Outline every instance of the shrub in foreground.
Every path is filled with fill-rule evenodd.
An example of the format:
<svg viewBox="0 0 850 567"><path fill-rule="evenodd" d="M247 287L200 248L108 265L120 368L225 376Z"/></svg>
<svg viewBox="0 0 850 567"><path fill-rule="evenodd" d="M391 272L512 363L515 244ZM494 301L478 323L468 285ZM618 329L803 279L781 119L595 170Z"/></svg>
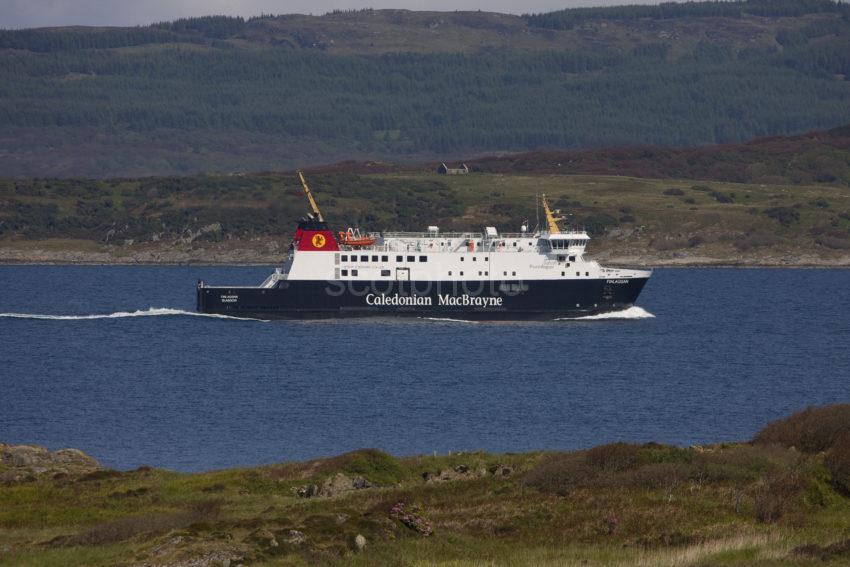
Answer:
<svg viewBox="0 0 850 567"><path fill-rule="evenodd" d="M850 494L850 433L842 433L835 442L827 455L825 463L831 475L833 484L840 490L847 494Z"/></svg>
<svg viewBox="0 0 850 567"><path fill-rule="evenodd" d="M801 496L808 483L796 473L789 473L771 479L758 490L755 496L755 514L758 521L765 523L773 523L778 521L781 517L790 512L799 509Z"/></svg>
<svg viewBox="0 0 850 567"><path fill-rule="evenodd" d="M704 483L723 483L743 487L755 482L765 482L797 469L800 464L800 454L779 446L738 445L703 451L649 443L642 446L623 443L614 443L593 448L583 452L551 455L541 461L525 475L525 483L543 492L565 495L576 489L622 488L635 489L667 489L689 482L700 485ZM775 514L767 512L765 517L771 517Z"/></svg>
<svg viewBox="0 0 850 567"><path fill-rule="evenodd" d="M814 453L825 451L832 447L841 436L850 434L850 404L836 404L822 407L810 407L785 418L770 423L758 433L752 441L756 444L777 444L787 447L794 447L803 452Z"/></svg>
<svg viewBox="0 0 850 567"><path fill-rule="evenodd" d="M595 447L588 450L585 455L585 459L588 465L594 469L607 472L616 472L631 469L637 467L640 448L636 445L619 442Z"/></svg>

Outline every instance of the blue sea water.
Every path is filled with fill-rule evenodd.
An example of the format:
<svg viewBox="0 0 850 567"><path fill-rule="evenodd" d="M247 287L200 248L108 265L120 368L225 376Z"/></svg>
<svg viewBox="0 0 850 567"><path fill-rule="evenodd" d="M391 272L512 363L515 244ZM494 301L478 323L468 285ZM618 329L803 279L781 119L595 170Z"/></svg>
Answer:
<svg viewBox="0 0 850 567"><path fill-rule="evenodd" d="M256 284L272 269L267 267L1 266L0 275L0 442L79 448L120 470L145 464L189 471L328 456L357 448L375 447L397 455L482 449L499 452L580 448L617 440L663 442L683 445L748 439L766 423L805 406L850 401L850 270L700 269L657 270L645 289L631 318L531 323L466 323L424 320L380 320L313 322L256 322L192 316L195 282Z"/></svg>

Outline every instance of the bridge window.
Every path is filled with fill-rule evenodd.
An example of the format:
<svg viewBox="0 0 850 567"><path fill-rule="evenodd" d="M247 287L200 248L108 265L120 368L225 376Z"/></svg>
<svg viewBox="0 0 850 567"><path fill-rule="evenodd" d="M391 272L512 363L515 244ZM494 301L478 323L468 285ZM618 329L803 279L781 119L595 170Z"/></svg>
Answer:
<svg viewBox="0 0 850 567"><path fill-rule="evenodd" d="M402 262L403 260L403 256L399 255L395 257L397 262Z"/></svg>
<svg viewBox="0 0 850 567"><path fill-rule="evenodd" d="M407 261L410 262L415 262L415 256L407 256Z"/></svg>
<svg viewBox="0 0 850 567"><path fill-rule="evenodd" d="M419 256L419 261L422 262L427 262L428 258L427 256Z"/></svg>
<svg viewBox="0 0 850 567"><path fill-rule="evenodd" d="M382 262L388 262L388 256L384 255L386 256L382 256L381 259Z"/></svg>
<svg viewBox="0 0 850 567"><path fill-rule="evenodd" d="M346 255L342 255L341 257L341 261L345 262L348 261L348 256Z"/></svg>
<svg viewBox="0 0 850 567"><path fill-rule="evenodd" d="M360 261L363 262L368 262L369 258L367 255L361 255L360 257Z"/></svg>
<svg viewBox="0 0 850 567"><path fill-rule="evenodd" d="M377 255L373 255L372 257L372 261L375 262L379 261L378 260L378 256Z"/></svg>

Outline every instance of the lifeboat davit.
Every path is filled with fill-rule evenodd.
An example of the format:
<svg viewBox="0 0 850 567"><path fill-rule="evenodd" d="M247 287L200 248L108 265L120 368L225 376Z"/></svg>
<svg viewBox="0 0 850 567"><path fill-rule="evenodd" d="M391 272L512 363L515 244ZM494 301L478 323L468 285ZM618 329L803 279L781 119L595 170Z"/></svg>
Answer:
<svg viewBox="0 0 850 567"><path fill-rule="evenodd" d="M359 229L348 228L346 232L340 231L339 234L339 243L345 245L353 247L364 247L373 245L376 241L375 237L363 236L360 234Z"/></svg>

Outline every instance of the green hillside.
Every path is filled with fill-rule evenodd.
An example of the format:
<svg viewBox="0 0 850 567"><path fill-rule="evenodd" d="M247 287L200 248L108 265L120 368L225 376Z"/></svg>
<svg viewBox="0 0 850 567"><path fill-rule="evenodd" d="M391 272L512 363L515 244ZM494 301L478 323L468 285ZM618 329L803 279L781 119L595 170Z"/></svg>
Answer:
<svg viewBox="0 0 850 567"><path fill-rule="evenodd" d="M535 195L544 193L569 216L569 223L586 227L594 238L589 252L599 260L649 264L850 265L850 126L796 136L758 139L743 144L674 149L648 147L571 151L550 151L486 157L470 161L470 175L437 175L436 164L402 165L385 162L344 162L307 169L307 175L327 218L337 230L356 225L368 230L420 230L429 225L465 231L493 225L508 231L536 218ZM297 218L303 215L307 205L298 179L292 171L242 174L212 174L132 178L0 178L0 262L173 262L278 263L286 250Z"/></svg>
<svg viewBox="0 0 850 567"><path fill-rule="evenodd" d="M225 172L276 169L355 158L417 161L496 151L651 144L676 146L735 142L762 136L833 127L850 121L850 7L827 0L785 0L778 2L753 1L693 3L678 6L578 9L524 17L478 12L437 13L394 10L338 12L318 17L293 15L243 19L220 17L190 19L136 28L65 28L0 31L0 175L11 177L60 176L133 176L216 171Z"/></svg>

